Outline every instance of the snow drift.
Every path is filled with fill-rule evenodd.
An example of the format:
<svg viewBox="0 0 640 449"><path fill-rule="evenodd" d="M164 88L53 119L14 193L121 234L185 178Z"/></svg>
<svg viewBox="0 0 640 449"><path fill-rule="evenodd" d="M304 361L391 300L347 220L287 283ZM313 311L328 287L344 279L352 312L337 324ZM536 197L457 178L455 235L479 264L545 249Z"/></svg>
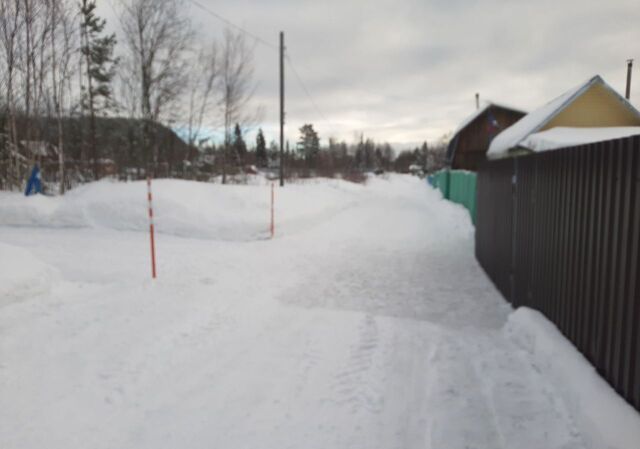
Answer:
<svg viewBox="0 0 640 449"><path fill-rule="evenodd" d="M54 269L37 258L28 250L3 243L0 243L0 307L44 293L50 288L52 281L55 277L56 273Z"/></svg>
<svg viewBox="0 0 640 449"><path fill-rule="evenodd" d="M640 415L615 392L598 374L595 369L561 333L556 327L539 312L522 306L511 314L504 329L505 335L522 349L532 356L536 367L546 379L558 385L564 385L563 397L582 432L586 433L593 449L605 448L610 449L636 449L640 440Z"/></svg>
<svg viewBox="0 0 640 449"><path fill-rule="evenodd" d="M270 211L270 185L224 185L177 180L162 179L153 182L154 213L157 232L179 236L210 239L240 241L264 238L268 235ZM117 230L148 231L146 182L119 183L105 180L82 186L71 191L62 197L25 196L15 193L0 192L0 226L25 226L67 228L104 228ZM293 232L310 223L319 221L347 208L353 200L353 194L362 190L362 186L339 180L326 180L322 183L314 182L290 184L284 189L275 188L277 232Z"/></svg>

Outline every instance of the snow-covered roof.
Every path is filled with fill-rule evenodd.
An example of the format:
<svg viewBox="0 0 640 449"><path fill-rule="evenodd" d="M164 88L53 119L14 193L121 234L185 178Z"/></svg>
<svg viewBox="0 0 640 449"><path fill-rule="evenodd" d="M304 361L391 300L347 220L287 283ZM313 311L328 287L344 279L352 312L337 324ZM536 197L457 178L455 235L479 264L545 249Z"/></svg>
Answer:
<svg viewBox="0 0 640 449"><path fill-rule="evenodd" d="M506 153L511 149L522 146L522 143L525 138L541 129L575 100L595 84L599 84L605 87L620 100L640 117L638 111L605 82L598 74L587 81L557 97L546 104L525 116L513 125L497 135L492 141L486 156L490 158L495 158L500 157Z"/></svg>
<svg viewBox="0 0 640 449"><path fill-rule="evenodd" d="M540 132L531 134L521 141L519 145L535 152L540 152L573 146L599 142L627 137L636 135L640 135L640 126L636 127L610 127L588 128L562 127L556 127Z"/></svg>
<svg viewBox="0 0 640 449"><path fill-rule="evenodd" d="M525 114L525 112L519 109L501 104L496 103L492 102L486 102L483 106L478 109L472 114L463 120L455 130L452 135L452 139L461 131L492 106L504 109L506 109Z"/></svg>
<svg viewBox="0 0 640 449"><path fill-rule="evenodd" d="M525 114L525 112L517 108L493 102L487 101L484 105L465 118L457 127L452 134L447 151L447 157L449 161L453 160L455 149L457 145L457 139L458 134L491 107L495 107Z"/></svg>

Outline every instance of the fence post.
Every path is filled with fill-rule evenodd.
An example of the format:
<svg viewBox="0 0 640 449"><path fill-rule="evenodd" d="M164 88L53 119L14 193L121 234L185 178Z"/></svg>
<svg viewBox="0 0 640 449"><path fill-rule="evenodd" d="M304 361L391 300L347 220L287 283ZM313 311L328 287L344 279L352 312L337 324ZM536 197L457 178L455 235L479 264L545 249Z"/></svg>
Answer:
<svg viewBox="0 0 640 449"><path fill-rule="evenodd" d="M153 211L152 204L151 181L151 177L147 177L148 197L148 212L149 216L150 236L151 261L152 273L152 278L156 280L156 268L155 249L154 230Z"/></svg>
<svg viewBox="0 0 640 449"><path fill-rule="evenodd" d="M512 208L511 231L512 245L511 250L512 250L510 267L511 271L510 278L511 283L510 288L510 296L509 301L517 308L517 304L514 303L515 297L515 283L516 269L517 247L517 242L518 222L517 218L518 214L518 157L513 157L513 166L511 183L512 191Z"/></svg>
<svg viewBox="0 0 640 449"><path fill-rule="evenodd" d="M271 183L271 197L270 218L270 234L271 238L274 238L275 231L274 212L274 183Z"/></svg>
<svg viewBox="0 0 640 449"><path fill-rule="evenodd" d="M445 171L445 183L444 196L446 200L450 199L450 183L451 185L450 179L451 175L451 171L449 167L447 167Z"/></svg>

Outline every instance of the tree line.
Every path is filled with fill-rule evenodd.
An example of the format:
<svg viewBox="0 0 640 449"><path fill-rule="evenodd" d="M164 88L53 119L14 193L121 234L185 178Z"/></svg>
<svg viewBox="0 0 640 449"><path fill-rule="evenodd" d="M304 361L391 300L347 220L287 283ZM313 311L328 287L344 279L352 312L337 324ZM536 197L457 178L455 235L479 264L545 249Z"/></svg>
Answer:
<svg viewBox="0 0 640 449"><path fill-rule="evenodd" d="M115 33L108 33L106 20L97 15L96 0L0 0L0 177L4 184L19 184L34 160L57 167L51 176L57 178L61 190L75 178L82 180L96 179L109 172L111 163L123 170L133 169L139 176L149 172L171 175L181 161L189 159L195 147L202 143L204 129L223 126L225 147L231 144L234 125L250 123L255 117L249 107L252 90L252 48L241 33L226 30L222 38L203 44L186 16L187 4L184 0L113 0L122 42L118 42ZM179 125L184 128L183 143L167 138L167 131Z"/></svg>
<svg viewBox="0 0 640 449"><path fill-rule="evenodd" d="M285 145L283 161L285 177L289 178L326 177L341 177L357 181L363 180L365 172L380 173L392 171L404 173L410 173L414 167L424 173L432 172L440 169L446 165L446 142L444 138L432 145L425 143L412 149L396 151L389 142L377 142L371 138L365 138L362 133L356 135L353 141L349 142L332 137L322 140L310 122L299 128L299 137L292 146L288 140ZM278 172L280 161L279 143L272 141L267 144L263 131L259 128L254 141L247 143L240 126L236 124L228 149L234 170L231 174L236 175L257 170L270 171L275 176ZM203 148L204 160L194 169L201 179L209 179L212 175L221 173L220 155L224 150L223 145L217 146L209 144Z"/></svg>
<svg viewBox="0 0 640 449"><path fill-rule="evenodd" d="M323 147L311 123L300 128L300 138L280 162L275 142L268 145L261 129L254 144L245 144L243 132L259 123L260 111L250 105L254 88L253 47L241 32L226 29L220 38L207 41L199 36L187 16L187 0L112 0L118 34L106 32L109 24L97 14L96 0L0 0L0 188L20 187L34 162L39 162L46 177L61 193L70 186L110 175L128 178L139 178L147 175L188 177L206 179L213 175L226 182L229 176L246 171L247 166L267 168L283 164L291 176L328 175L376 170L407 169L402 161L417 159L421 152L396 156L390 144L379 144L362 136L349 144L330 138ZM211 132L222 129L222 138L212 142Z"/></svg>

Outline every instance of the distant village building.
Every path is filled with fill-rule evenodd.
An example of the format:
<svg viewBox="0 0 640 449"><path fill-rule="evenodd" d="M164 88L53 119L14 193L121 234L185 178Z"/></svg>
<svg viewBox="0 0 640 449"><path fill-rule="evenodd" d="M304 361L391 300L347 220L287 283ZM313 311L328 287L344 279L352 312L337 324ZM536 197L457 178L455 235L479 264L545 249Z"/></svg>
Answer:
<svg viewBox="0 0 640 449"><path fill-rule="evenodd" d="M100 178L109 176L113 176L117 175L118 169L117 164L111 159L106 158L98 159L98 173Z"/></svg>
<svg viewBox="0 0 640 449"><path fill-rule="evenodd" d="M501 132L522 118L526 113L516 109L494 103L488 103L462 122L454 132L447 150L447 161L452 169L460 169L476 171L481 163L486 159L486 154L493 138Z"/></svg>
<svg viewBox="0 0 640 449"><path fill-rule="evenodd" d="M488 152L488 158L498 158L530 151L541 151L623 137L640 133L640 112L603 80L597 75L525 116L493 139Z"/></svg>

